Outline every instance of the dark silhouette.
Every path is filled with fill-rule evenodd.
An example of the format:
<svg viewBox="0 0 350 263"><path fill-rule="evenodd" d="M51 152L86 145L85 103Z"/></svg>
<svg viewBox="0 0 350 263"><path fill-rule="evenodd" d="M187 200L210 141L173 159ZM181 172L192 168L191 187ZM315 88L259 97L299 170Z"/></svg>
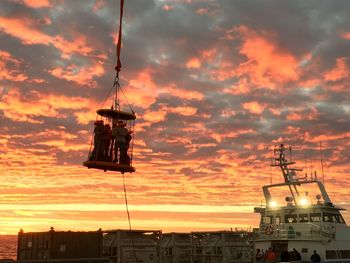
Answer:
<svg viewBox="0 0 350 263"><path fill-rule="evenodd" d="M313 252L313 255L311 257L311 261L314 262L321 262L321 258L320 257L317 253L315 249Z"/></svg>
<svg viewBox="0 0 350 263"><path fill-rule="evenodd" d="M263 251L258 248L256 251L256 261L259 261L257 262L262 261L263 261L264 257L264 255Z"/></svg>
<svg viewBox="0 0 350 263"><path fill-rule="evenodd" d="M112 132L111 128L109 124L105 124L104 135L103 149L104 149L103 155L103 159L106 161L111 161L111 156L110 152L111 144L113 136L112 137Z"/></svg>
<svg viewBox="0 0 350 263"><path fill-rule="evenodd" d="M295 252L295 256L297 261L301 261L301 255L294 247L293 249L294 254Z"/></svg>
<svg viewBox="0 0 350 263"><path fill-rule="evenodd" d="M290 254L287 248L287 247L285 248L284 249L281 254L280 257L281 262L289 262L290 258Z"/></svg>
<svg viewBox="0 0 350 263"><path fill-rule="evenodd" d="M104 125L102 120L99 120L94 123L95 126L94 131L94 148L91 154L89 159L92 160L100 160L103 156L103 150L104 138Z"/></svg>
<svg viewBox="0 0 350 263"><path fill-rule="evenodd" d="M115 158L114 158L113 162L118 162L118 156L119 158L119 163L121 164L125 163L125 161L126 157L125 157L127 149L126 146L126 137L128 133L128 131L126 127L125 128L126 124L122 121L118 121L117 125L113 127L112 132L113 136L115 140L114 150L115 154ZM119 152L119 157L118 155Z"/></svg>

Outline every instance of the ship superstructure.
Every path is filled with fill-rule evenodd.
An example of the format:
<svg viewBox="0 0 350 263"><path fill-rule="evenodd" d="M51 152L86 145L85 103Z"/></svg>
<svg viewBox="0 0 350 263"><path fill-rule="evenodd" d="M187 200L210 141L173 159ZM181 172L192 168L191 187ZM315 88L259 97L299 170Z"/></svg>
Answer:
<svg viewBox="0 0 350 263"><path fill-rule="evenodd" d="M310 262L311 255L316 251L320 255L322 262L350 262L350 228L346 224L340 212L344 209L333 204L325 189L324 184L315 177L307 178L307 176L301 177L298 175L299 169L290 167L296 163L286 159L285 153L287 149L282 143L275 151L275 155L272 166L279 167L283 176L284 182L280 183L263 186L263 191L266 203L266 207L257 207L253 210L261 215L260 225L256 235L255 248L265 251L271 248L275 251L278 259L283 251L295 249L299 251L303 262ZM285 204L279 205L271 194L280 188L287 189L288 194L285 198ZM316 189L317 194L314 196L309 195L307 191L303 190L311 188Z"/></svg>

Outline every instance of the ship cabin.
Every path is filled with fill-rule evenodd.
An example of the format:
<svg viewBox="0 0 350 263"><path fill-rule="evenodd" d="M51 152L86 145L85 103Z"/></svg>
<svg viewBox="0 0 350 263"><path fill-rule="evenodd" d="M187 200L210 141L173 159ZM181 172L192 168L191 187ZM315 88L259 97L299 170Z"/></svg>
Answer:
<svg viewBox="0 0 350 263"><path fill-rule="evenodd" d="M346 226L345 222L339 210L345 210L339 207L321 204L316 204L305 207L306 206L297 206L289 204L281 207L271 206L273 207L256 207L255 212L260 214L261 218L259 226L259 239L270 240L290 240L313 240L326 241L335 238L336 230Z"/></svg>
<svg viewBox="0 0 350 263"><path fill-rule="evenodd" d="M322 182L318 180L316 176L309 179L306 177L299 177L296 172L301 170L289 167L289 166L296 163L286 159L284 153L286 149L282 143L280 147L275 149L275 161L270 165L280 168L284 179L281 183L266 185L262 187L266 205L254 208L254 212L260 214L260 221L259 228L255 229L254 242L256 248L265 251L271 248L275 251L278 261L283 251L291 251L295 249L301 254L302 262L309 262L312 255L315 251L320 255L322 262L350 262L350 228L346 223L341 213L344 209L333 204Z"/></svg>
<svg viewBox="0 0 350 263"><path fill-rule="evenodd" d="M278 259L284 249L289 251L295 248L300 252L303 260L308 261L315 249L324 261L330 261L342 259L350 259L350 249L345 249L344 244L350 245L349 240L350 230L340 212L342 208L330 204L326 204L319 202L315 204L305 205L295 205L290 202L287 205L279 207L273 202L265 207L256 207L253 211L261 215L259 227L256 231L255 247L265 251L271 247L275 251Z"/></svg>

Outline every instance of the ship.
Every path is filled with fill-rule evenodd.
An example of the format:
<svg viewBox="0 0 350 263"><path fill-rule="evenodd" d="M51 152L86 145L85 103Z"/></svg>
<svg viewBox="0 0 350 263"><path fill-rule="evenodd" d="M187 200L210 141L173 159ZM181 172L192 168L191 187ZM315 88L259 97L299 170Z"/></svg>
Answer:
<svg viewBox="0 0 350 263"><path fill-rule="evenodd" d="M320 256L322 262L350 262L350 228L346 223L341 213L344 209L334 204L331 200L326 190L323 182L317 178L317 174L310 176L300 176L301 169L296 168L291 154L287 157L287 151L291 149L282 144L274 149L274 157L270 166L278 167L282 173L284 181L280 183L266 185L262 187L266 205L254 208L254 212L260 214L260 221L259 228L255 229L255 247L256 251L264 251L273 250L279 260L283 251L291 252L297 250L301 258L301 262L311 262L311 256L316 253ZM285 191L286 193L282 204L278 204L276 196L281 197ZM311 190L316 195L309 194Z"/></svg>

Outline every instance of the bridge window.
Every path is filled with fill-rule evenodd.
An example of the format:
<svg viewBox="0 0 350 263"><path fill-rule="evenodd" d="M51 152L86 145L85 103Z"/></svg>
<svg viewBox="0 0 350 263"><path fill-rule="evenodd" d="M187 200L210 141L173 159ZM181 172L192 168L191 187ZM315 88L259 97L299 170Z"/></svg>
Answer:
<svg viewBox="0 0 350 263"><path fill-rule="evenodd" d="M323 221L326 222L337 222L337 220L335 214L327 213L323 213Z"/></svg>
<svg viewBox="0 0 350 263"><path fill-rule="evenodd" d="M309 222L309 218L308 214L299 214L299 222L303 223L304 222Z"/></svg>
<svg viewBox="0 0 350 263"><path fill-rule="evenodd" d="M350 250L340 250L339 253L340 251L341 258L346 259L350 259Z"/></svg>
<svg viewBox="0 0 350 263"><path fill-rule="evenodd" d="M285 223L297 223L297 215L295 214L291 214L289 215L285 215Z"/></svg>
<svg viewBox="0 0 350 263"><path fill-rule="evenodd" d="M280 216L276 216L275 219L275 224L277 224L277 225L281 223L281 217Z"/></svg>
<svg viewBox="0 0 350 263"><path fill-rule="evenodd" d="M263 223L266 224L272 224L272 221L273 217L271 216L264 216L263 219Z"/></svg>
<svg viewBox="0 0 350 263"><path fill-rule="evenodd" d="M340 213L338 214L336 214L332 215L332 219L335 220L332 222L335 222L339 223L344 224L345 222L343 218Z"/></svg>
<svg viewBox="0 0 350 263"><path fill-rule="evenodd" d="M321 214L319 213L311 213L310 216L310 222L320 222L321 220Z"/></svg>
<svg viewBox="0 0 350 263"><path fill-rule="evenodd" d="M326 250L326 259L336 259L338 258L336 250Z"/></svg>

